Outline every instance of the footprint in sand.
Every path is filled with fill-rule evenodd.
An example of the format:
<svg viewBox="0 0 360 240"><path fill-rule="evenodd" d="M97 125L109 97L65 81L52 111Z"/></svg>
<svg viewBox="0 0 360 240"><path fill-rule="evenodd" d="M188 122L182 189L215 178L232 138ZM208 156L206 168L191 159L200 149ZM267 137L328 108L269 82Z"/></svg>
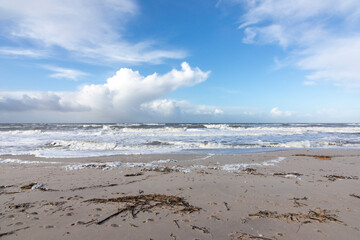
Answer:
<svg viewBox="0 0 360 240"><path fill-rule="evenodd" d="M66 213L66 216L73 216L75 214L72 212L68 212L70 213Z"/></svg>
<svg viewBox="0 0 360 240"><path fill-rule="evenodd" d="M120 225L116 224L112 224L109 226L114 227L120 227Z"/></svg>
<svg viewBox="0 0 360 240"><path fill-rule="evenodd" d="M20 225L23 225L23 222L18 222L14 224L18 226Z"/></svg>

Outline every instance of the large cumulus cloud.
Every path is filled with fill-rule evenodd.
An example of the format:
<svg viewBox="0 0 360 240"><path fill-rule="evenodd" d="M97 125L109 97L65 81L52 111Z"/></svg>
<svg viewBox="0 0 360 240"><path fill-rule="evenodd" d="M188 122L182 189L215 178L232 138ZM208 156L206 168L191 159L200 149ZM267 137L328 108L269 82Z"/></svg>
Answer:
<svg viewBox="0 0 360 240"><path fill-rule="evenodd" d="M114 76L110 78L103 84L92 84L82 86L78 91L72 92L0 92L0 114L6 115L10 113L31 112L52 112L56 115L47 114L44 120L54 121L50 118L60 114L76 118L77 120L83 118L83 121L135 121L154 112L154 106L161 106L155 103L163 98L168 94L182 87L189 87L202 82L208 78L210 72L204 72L198 68L191 68L188 63L183 62L180 70L174 69L167 73L162 75L155 73L147 76L143 76L137 71L127 68L121 68ZM167 109L167 113L173 104L168 100L161 100L169 103ZM164 110L167 104L161 104ZM166 116L166 110L163 115Z"/></svg>

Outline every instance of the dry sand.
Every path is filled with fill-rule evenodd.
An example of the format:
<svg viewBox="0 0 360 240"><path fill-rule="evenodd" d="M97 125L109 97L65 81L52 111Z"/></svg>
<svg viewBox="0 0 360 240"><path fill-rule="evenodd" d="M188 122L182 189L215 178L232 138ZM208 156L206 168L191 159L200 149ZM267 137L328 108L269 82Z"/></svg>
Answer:
<svg viewBox="0 0 360 240"><path fill-rule="evenodd" d="M152 239L156 240L167 239L360 239L360 187L358 178L360 174L360 150L292 150L254 154L234 155L147 155L68 159L42 159L31 156L1 156L9 163L0 163L0 239ZM17 161L8 159L19 159L25 161L40 161L35 163ZM37 189L31 189L35 183L39 184Z"/></svg>

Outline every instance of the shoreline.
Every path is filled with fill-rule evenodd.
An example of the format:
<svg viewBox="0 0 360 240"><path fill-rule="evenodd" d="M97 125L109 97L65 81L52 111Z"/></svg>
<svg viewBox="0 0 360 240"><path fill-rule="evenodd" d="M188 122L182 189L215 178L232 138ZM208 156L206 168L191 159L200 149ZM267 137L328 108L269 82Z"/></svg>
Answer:
<svg viewBox="0 0 360 240"><path fill-rule="evenodd" d="M64 157L55 157L37 156L34 154L6 154L0 155L0 159L9 158L13 159L17 158L21 159L34 160L57 160L80 159L100 159L98 158L107 159L114 159L122 157L126 158L131 157L152 156L156 158L163 156L205 156L209 155L222 156L245 155L253 155L270 153L277 152L310 152L318 154L321 154L321 152L327 152L334 153L343 151L356 153L360 152L360 148L350 147L339 147L337 148L287 148L275 149L265 148L268 150L252 149L250 151L227 153L214 153L211 151L205 153L206 149L192 152L190 150L186 150L182 152L157 153L153 153L125 154L113 154L109 155L89 156L84 156L76 157L78 156ZM213 149L214 152L218 149Z"/></svg>
<svg viewBox="0 0 360 240"><path fill-rule="evenodd" d="M97 239L101 238L118 239L120 235L126 239L338 239L360 239L360 211L358 207L360 203L359 179L360 165L360 149L344 149L306 150L302 149L243 154L210 155L206 154L170 154L124 155L84 158L40 158L33 156L0 156L0 159L19 159L25 161L40 161L36 163L0 163L0 236L4 239L50 239ZM65 167L74 163L84 167L70 170ZM55 164L49 162L61 162ZM117 166L114 162L120 162Z"/></svg>

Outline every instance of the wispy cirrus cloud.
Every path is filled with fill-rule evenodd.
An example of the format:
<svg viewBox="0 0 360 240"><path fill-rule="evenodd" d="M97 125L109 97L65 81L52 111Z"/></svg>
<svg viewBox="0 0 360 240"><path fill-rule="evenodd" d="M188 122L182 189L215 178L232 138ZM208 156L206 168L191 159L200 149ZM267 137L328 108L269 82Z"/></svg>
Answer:
<svg viewBox="0 0 360 240"><path fill-rule="evenodd" d="M341 86L360 87L360 71L357 63L360 62L360 2L356 0L320 0L316 1L306 0L295 1L281 0L244 0L246 1L235 1L242 4L247 9L241 19L241 23L239 27L244 33L243 43L252 44L274 44L278 45L288 52L292 63L301 69L311 71L307 78L312 81L327 81L333 84Z"/></svg>
<svg viewBox="0 0 360 240"><path fill-rule="evenodd" d="M24 57L39 58L43 57L47 54L46 53L45 51L30 49L12 48L6 47L2 47L4 48L0 48L0 55L4 55L16 57Z"/></svg>
<svg viewBox="0 0 360 240"><path fill-rule="evenodd" d="M79 0L75 1L65 0L35 0L31 1L23 0L13 0L11 1L0 1L0 23L3 23L3 27L0 33L11 41L15 39L14 43L22 40L22 44L19 49L13 48L7 51L3 50L2 53L12 55L17 53L29 56L35 56L34 52L46 49L55 51L54 48L60 48L66 51L80 59L85 59L100 62L124 62L129 63L150 62L155 63L167 58L182 58L187 54L181 50L173 50L159 49L154 46L154 42L146 39L138 42L130 42L125 39L126 31L126 23L138 14L139 10L135 0L123 0L119 1L113 0ZM24 49L24 45L28 46L28 49Z"/></svg>
<svg viewBox="0 0 360 240"><path fill-rule="evenodd" d="M56 67L57 66L44 65L42 67L55 73L50 74L49 77L53 78L64 79L69 79L75 81L79 80L79 78L85 76L89 75L89 74L78 70L66 68Z"/></svg>

